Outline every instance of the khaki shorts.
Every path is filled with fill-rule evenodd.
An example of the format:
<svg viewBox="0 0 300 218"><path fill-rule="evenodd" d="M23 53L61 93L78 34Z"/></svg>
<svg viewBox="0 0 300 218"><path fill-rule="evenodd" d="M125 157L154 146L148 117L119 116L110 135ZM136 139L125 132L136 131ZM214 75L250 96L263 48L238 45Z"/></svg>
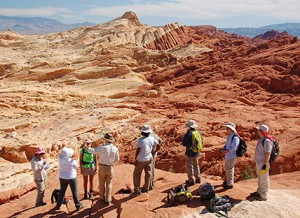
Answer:
<svg viewBox="0 0 300 218"><path fill-rule="evenodd" d="M95 167L91 168L82 168L82 175L85 176L91 175L95 175L96 173Z"/></svg>

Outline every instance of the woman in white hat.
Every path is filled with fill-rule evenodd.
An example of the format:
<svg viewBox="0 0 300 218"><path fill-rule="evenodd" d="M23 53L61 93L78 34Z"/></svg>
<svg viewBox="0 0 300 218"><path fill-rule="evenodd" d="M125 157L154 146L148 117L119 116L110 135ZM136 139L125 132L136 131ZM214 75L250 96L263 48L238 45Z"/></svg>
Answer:
<svg viewBox="0 0 300 218"><path fill-rule="evenodd" d="M59 210L63 202L67 187L70 185L75 206L77 210L79 210L85 206L79 201L78 194L78 187L77 172L78 164L77 162L74 158L73 160L74 150L71 148L64 147L63 149L62 147L61 153L59 156L59 164L60 168L59 172L60 184L60 193L55 210Z"/></svg>

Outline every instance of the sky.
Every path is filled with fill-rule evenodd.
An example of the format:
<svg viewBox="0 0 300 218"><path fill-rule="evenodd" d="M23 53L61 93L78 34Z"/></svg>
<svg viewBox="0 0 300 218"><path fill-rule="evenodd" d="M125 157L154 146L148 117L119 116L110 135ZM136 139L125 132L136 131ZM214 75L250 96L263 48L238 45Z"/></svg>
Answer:
<svg viewBox="0 0 300 218"><path fill-rule="evenodd" d="M160 26L171 23L177 22L181 25L212 25L220 28L233 27L231 28L242 27L259 27L272 24L287 23L285 22L296 23L300 23L300 0L145 0L51 0L0 0L0 15L7 16L36 17L43 17L57 20L63 23L79 23L87 21L99 24L109 21L121 16L127 11L134 11L142 24L146 24L152 26Z"/></svg>

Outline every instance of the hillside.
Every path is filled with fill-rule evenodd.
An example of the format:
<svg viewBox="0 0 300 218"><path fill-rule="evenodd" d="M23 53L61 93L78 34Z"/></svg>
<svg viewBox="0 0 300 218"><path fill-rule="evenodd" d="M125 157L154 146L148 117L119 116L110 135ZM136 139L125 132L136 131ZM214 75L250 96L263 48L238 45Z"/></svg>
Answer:
<svg viewBox="0 0 300 218"><path fill-rule="evenodd" d="M0 16L0 31L6 31L10 29L21 34L44 34L64 31L76 28L82 26L91 26L96 24L94 24L89 22L70 24L65 24L55 20L46 18L37 17L33 18L23 17L16 17Z"/></svg>
<svg viewBox="0 0 300 218"><path fill-rule="evenodd" d="M240 27L238 28L219 28L229 33L234 33L240 35L246 36L252 38L258 35L264 34L265 32L273 30L280 32L286 32L293 36L297 36L300 37L300 24L298 23L285 23L281 24L277 24L269 25L257 28Z"/></svg>
<svg viewBox="0 0 300 218"><path fill-rule="evenodd" d="M12 30L0 33L1 54L0 59L0 118L0 193L2 203L13 200L11 205L16 203L13 199L26 193L32 196L32 177L29 163L38 144L47 148L48 158L54 170L57 165L57 155L63 146L71 147L78 151L85 138L90 137L93 141L93 146L99 145L105 132L110 131L115 136L117 145L121 154L121 164L133 164L136 141L140 134L139 129L145 123L151 124L164 141L164 145L158 156L157 165L163 178L168 178L172 172L174 177L185 172L184 163L184 147L180 145L182 137L186 130L184 124L189 119L196 119L204 138L204 156L200 161L202 174L218 183L224 175L224 157L217 151L225 144L225 132L221 125L228 122L235 122L240 136L248 143L248 154L239 160L235 174L236 180L240 181L252 175L254 167L253 156L256 143L256 126L261 123L269 125L273 136L278 139L282 148L280 156L272 167L272 174L289 189L296 192L300 187L295 184L286 184L279 174L286 173L299 180L300 158L300 106L300 41L291 35L274 33L252 39L223 32L212 26L184 27L177 23L169 24L162 27L153 27L141 24L134 12L127 12L123 16L99 25L88 27L82 27L62 32L43 35L22 35ZM23 213L38 213L36 209L30 210L25 204ZM176 183L184 181L182 176ZM246 180L240 184L247 184ZM232 192L233 196L239 192Z"/></svg>

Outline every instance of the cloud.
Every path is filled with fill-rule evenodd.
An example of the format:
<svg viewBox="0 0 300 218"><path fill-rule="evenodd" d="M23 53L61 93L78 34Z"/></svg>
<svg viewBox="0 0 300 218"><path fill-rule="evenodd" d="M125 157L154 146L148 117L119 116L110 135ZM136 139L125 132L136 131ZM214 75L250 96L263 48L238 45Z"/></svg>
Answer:
<svg viewBox="0 0 300 218"><path fill-rule="evenodd" d="M57 14L63 13L67 13L70 12L66 9L62 8L53 8L49 7L51 8L40 8L22 9L8 8L4 8L0 9L0 14L6 16L31 16L29 17L38 16L51 16Z"/></svg>
<svg viewBox="0 0 300 218"><path fill-rule="evenodd" d="M138 16L161 17L173 17L185 19L201 20L220 19L230 17L250 16L257 17L267 17L277 19L295 19L300 20L300 15L299 11L300 5L300 0L250 0L246 1L242 0L212 0L208 1L204 0L170 0L166 1L159 1L155 3L148 2L144 3L141 1L133 1L132 5L128 5L107 7L103 7L95 8L84 11L84 14L105 17L114 17L121 16L126 11L134 11Z"/></svg>

